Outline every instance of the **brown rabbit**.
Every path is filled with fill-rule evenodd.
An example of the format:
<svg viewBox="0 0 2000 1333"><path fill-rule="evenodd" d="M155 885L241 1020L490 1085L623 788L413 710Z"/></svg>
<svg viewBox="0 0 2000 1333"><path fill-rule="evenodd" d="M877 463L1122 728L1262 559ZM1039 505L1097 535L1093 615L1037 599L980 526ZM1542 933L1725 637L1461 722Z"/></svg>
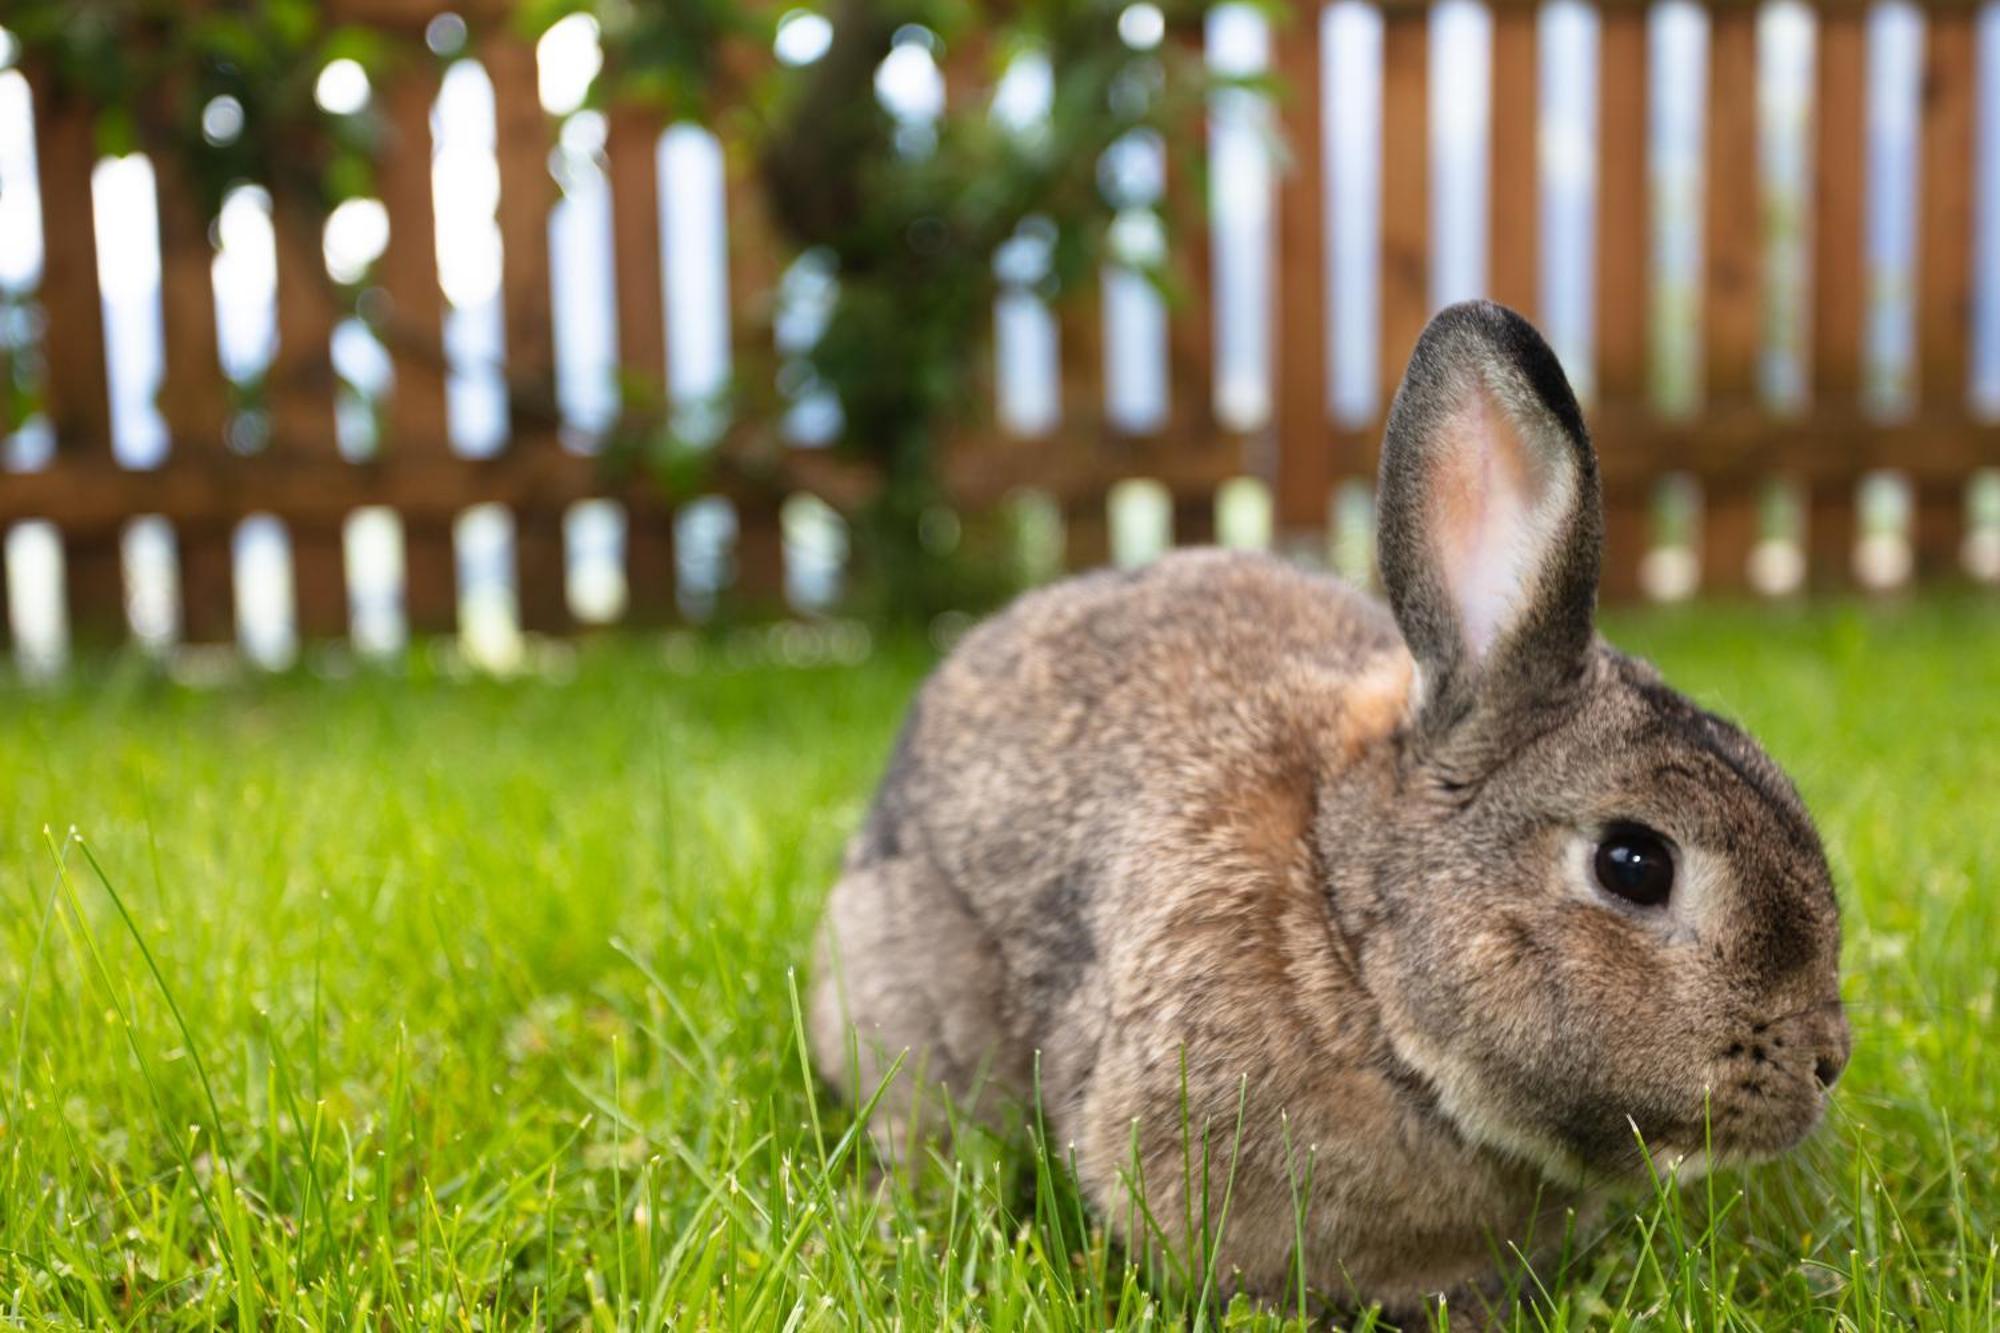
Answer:
<svg viewBox="0 0 2000 1333"><path fill-rule="evenodd" d="M1483 1297L1508 1246L1560 1240L1566 1213L1645 1176L1646 1164L1755 1160L1795 1145L1817 1122L1850 1046L1838 985L1839 913L1821 843L1791 784L1747 734L1690 703L1593 631L1602 526L1595 457L1561 367L1529 323L1497 305L1468 302L1438 314L1417 345L1387 425L1380 482L1380 562L1389 608L1342 584L1257 555L1191 551L1136 572L1098 572L1031 595L969 634L923 689L829 905L811 1031L821 1068L837 1086L870 1092L896 1055L962 1101L983 1081L1024 1102L1038 1085L1048 1133L1109 1225L1122 1232L1136 1159L1152 1216L1176 1242L1203 1167L1186 1140L1209 1124L1212 1197L1234 1173L1219 1270L1244 1290L1282 1298L1294 1252L1297 1184L1314 1156L1301 1259L1310 1288L1333 1302L1414 1313L1439 1294ZM877 1139L891 1150L910 1110L914 1078L903 1074L878 1108Z"/></svg>

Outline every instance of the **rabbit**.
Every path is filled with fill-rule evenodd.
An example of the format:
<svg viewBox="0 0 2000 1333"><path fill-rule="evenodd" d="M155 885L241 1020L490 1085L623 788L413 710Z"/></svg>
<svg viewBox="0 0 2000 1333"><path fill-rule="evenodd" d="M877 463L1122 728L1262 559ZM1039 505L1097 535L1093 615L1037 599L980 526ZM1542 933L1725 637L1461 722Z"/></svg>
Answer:
<svg viewBox="0 0 2000 1333"><path fill-rule="evenodd" d="M1228 1289L1285 1302L1301 1269L1317 1302L1420 1320L1438 1298L1491 1311L1510 1246L1541 1257L1624 1187L1781 1154L1815 1127L1851 1049L1838 978L1840 915L1820 836L1790 781L1744 730L1692 704L1594 630L1603 528L1596 458L1564 371L1533 326L1502 306L1476 301L1443 309L1420 336L1387 421L1379 476L1378 564L1388 606L1336 580L1260 554L1191 549L1138 570L1094 572L1028 595L965 635L922 688L829 900L807 1033L824 1078L865 1100L901 1056L870 1125L883 1153L898 1152L923 1086L981 1108L1030 1107L1105 1225L1128 1245L1189 1244L1187 1220L1231 1198L1213 1253ZM1152 1222L1133 1228L1133 1190L1142 1188Z"/></svg>

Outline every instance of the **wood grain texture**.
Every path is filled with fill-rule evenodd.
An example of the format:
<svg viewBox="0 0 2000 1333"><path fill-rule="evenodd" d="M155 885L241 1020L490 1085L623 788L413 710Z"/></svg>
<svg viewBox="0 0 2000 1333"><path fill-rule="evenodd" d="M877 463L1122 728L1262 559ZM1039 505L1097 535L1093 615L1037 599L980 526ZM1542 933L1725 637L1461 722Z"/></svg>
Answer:
<svg viewBox="0 0 2000 1333"><path fill-rule="evenodd" d="M1972 322L1972 224L1975 174L1974 153L1978 10L1971 5L1951 5L1927 9L1922 94L1922 148L1919 210L1917 324L1919 391L1927 407L1945 410L1965 409ZM1966 492L1962 483L1939 479L1918 484L1914 500L1912 543L1919 575L1934 576L1960 572L1966 524Z"/></svg>
<svg viewBox="0 0 2000 1333"><path fill-rule="evenodd" d="M620 104L610 111L606 147L612 202L612 227L617 280L616 315L620 374L628 384L640 386L650 400L663 401L668 359L658 149L664 126L658 113L643 106Z"/></svg>
<svg viewBox="0 0 2000 1333"><path fill-rule="evenodd" d="M1608 602L1629 602L1637 599L1642 592L1641 575L1642 562L1653 546L1651 488L1644 484L1627 481L1605 485L1603 492L1605 544L1600 577L1600 597Z"/></svg>
<svg viewBox="0 0 2000 1333"><path fill-rule="evenodd" d="M442 339L446 307L438 273L430 117L440 84L436 74L426 68L399 69L381 90L384 120L383 141L376 160L377 186L390 221L389 239L375 270L387 302L381 325L394 372L394 386L385 415L385 447L397 452L446 451L450 447Z"/></svg>
<svg viewBox="0 0 2000 1333"><path fill-rule="evenodd" d="M1537 7L1500 8L1493 13L1491 154L1489 248L1489 293L1493 299L1537 321L1540 307L1540 182L1538 140L1540 117Z"/></svg>
<svg viewBox="0 0 2000 1333"><path fill-rule="evenodd" d="M381 329L391 357L395 383L385 413L385 450L398 457L448 456L450 443L443 336L445 303L438 272L430 118L440 82L434 70L415 66L394 72L381 89L385 128L377 165L377 185L390 220L390 238L376 269L388 308ZM409 630L416 635L447 634L457 624L457 580L452 515L403 517L403 607Z"/></svg>
<svg viewBox="0 0 2000 1333"><path fill-rule="evenodd" d="M1311 3L1297 7L1274 41L1280 128L1290 159L1278 185L1275 272L1281 276L1274 291L1274 396L1276 447L1275 517L1281 545L1324 549L1333 470L1327 442L1327 379L1328 357L1326 167L1322 106L1324 92L1319 5Z"/></svg>
<svg viewBox="0 0 2000 1333"><path fill-rule="evenodd" d="M745 135L732 132L724 135L731 333L739 375L768 373L774 340L773 323L777 289L788 261L764 202L754 147ZM762 615L784 607L784 555L779 510L783 497L766 488L734 495L738 522L733 584L725 596L741 613ZM769 396L760 385L752 390L753 399Z"/></svg>
<svg viewBox="0 0 2000 1333"><path fill-rule="evenodd" d="M129 634L129 619L125 607L121 549L116 532L65 529L60 533L67 621L71 642L87 648L104 648L124 642Z"/></svg>
<svg viewBox="0 0 2000 1333"><path fill-rule="evenodd" d="M227 520L193 518L175 525L180 598L180 639L193 644L220 644L233 642L237 632L234 586L234 524Z"/></svg>
<svg viewBox="0 0 2000 1333"><path fill-rule="evenodd" d="M1651 205L1648 175L1648 89L1646 8L1634 4L1604 11L1601 17L1597 230L1595 398L1602 403L1645 399L1650 383L1648 320L1651 278Z"/></svg>
<svg viewBox="0 0 2000 1333"><path fill-rule="evenodd" d="M330 351L332 334L339 314L323 257L322 218L316 203L282 188L273 192L272 213L277 262L276 304L278 343L268 374L271 449L289 454L321 456L335 454L334 375Z"/></svg>
<svg viewBox="0 0 2000 1333"><path fill-rule="evenodd" d="M158 401L175 457L214 460L226 466L227 383L220 369L212 268L215 257L207 214L173 156L165 154L154 159L161 262L161 318L165 372ZM181 615L180 636L189 643L223 643L235 639L232 529L222 523L187 523L174 532Z"/></svg>
<svg viewBox="0 0 2000 1333"><path fill-rule="evenodd" d="M323 260L321 219L313 203L281 188L273 195L273 224L276 236L278 347L269 373L269 396L272 453L323 460L338 460L334 412L335 380L329 346L339 311ZM297 622L302 638L339 633L345 628L348 601L338 522L345 515L288 517Z"/></svg>
<svg viewBox="0 0 2000 1333"><path fill-rule="evenodd" d="M1757 398L1762 340L1764 245L1758 123L1757 8L1721 2L1710 7L1711 47L1705 153L1703 335L1707 400L1751 402ZM1702 582L1710 590L1735 592L1747 588L1750 557L1759 538L1759 483L1717 481L1703 487Z"/></svg>
<svg viewBox="0 0 2000 1333"><path fill-rule="evenodd" d="M1966 386L1971 320L1972 273L1971 232L1974 188L1973 131L1977 45L1975 8L1955 5L1927 9L1922 91L1917 314L1920 391L1928 406L1946 408L1962 407Z"/></svg>
<svg viewBox="0 0 2000 1333"><path fill-rule="evenodd" d="M1852 405L1860 390L1864 286L1862 211L1864 198L1866 14L1857 7L1821 11L1818 32L1814 116L1812 367L1814 397L1825 407Z"/></svg>
<svg viewBox="0 0 2000 1333"><path fill-rule="evenodd" d="M1384 14L1382 70L1383 114L1380 388L1379 411L1386 414L1411 353L1433 308L1430 287L1430 159L1428 10L1394 10Z"/></svg>
<svg viewBox="0 0 2000 1333"><path fill-rule="evenodd" d="M92 109L62 96L54 79L33 65L26 68L34 107L36 156L43 228L43 268L38 293L44 317L43 353L47 366L45 408L62 450L110 454L110 408L93 206L92 172L98 160Z"/></svg>
<svg viewBox="0 0 2000 1333"><path fill-rule="evenodd" d="M506 369L510 401L510 452L558 452L555 401L555 356L548 223L558 193L548 165L554 127L540 106L534 46L503 26L479 43L480 56L494 85L500 194L497 216L501 237ZM569 628L561 512L515 511L516 596L522 629L553 634Z"/></svg>
<svg viewBox="0 0 2000 1333"><path fill-rule="evenodd" d="M625 508L627 524L624 551L624 569L627 588L626 623L650 626L673 622L678 616L678 574L673 510L656 495L643 491L629 496Z"/></svg>
<svg viewBox="0 0 2000 1333"><path fill-rule="evenodd" d="M1757 8L1719 3L1710 8L1711 47L1706 135L1703 321L1707 396L1713 399L1747 399L1756 395L1762 332L1763 280L1762 182L1759 168L1757 102Z"/></svg>
<svg viewBox="0 0 2000 1333"><path fill-rule="evenodd" d="M1166 213L1169 226L1171 297L1168 313L1168 383L1173 421L1179 430L1191 433L1214 428L1214 360L1216 347L1209 167L1212 129L1205 100L1193 106L1178 133L1167 136ZM1182 47L1175 53L1198 67L1203 58L1200 24L1177 28L1175 38Z"/></svg>
<svg viewBox="0 0 2000 1333"><path fill-rule="evenodd" d="M1862 386L1862 349L1866 283L1863 232L1863 203L1865 187L1866 12L1858 7L1827 8L1819 12L1814 114L1813 263L1811 366L1813 402L1820 411L1856 408ZM1851 479L1823 480L1806 488L1806 551L1810 586L1838 589L1851 583L1856 536L1856 486Z"/></svg>
<svg viewBox="0 0 2000 1333"><path fill-rule="evenodd" d="M368 462L263 456L240 468L173 463L144 474L84 459L63 460L47 471L10 474L0 492L0 524L45 517L67 528L112 528L134 513L158 513L174 519L233 519L264 511L284 516L343 514L363 505L384 504L406 517L448 518L477 503L560 511L580 500L650 494L650 480L613 475L595 458L556 451L549 455ZM1785 472L1803 480L1854 479L1871 470L1894 467L1915 478L1962 479L1978 468L2000 466L2000 431L1959 414L1923 415L1888 423L1852 411L1779 421L1756 409L1663 420L1643 405L1589 413L1605 484L1649 483L1667 471L1682 470L1706 480L1743 481ZM1153 476L1178 494L1216 486L1240 474L1240 445L1164 436L1145 448L1094 434L1064 432L1038 440L992 438L952 456L944 480L955 501L970 510L997 503L1024 486L1079 503L1130 476ZM797 457L790 484L842 508L864 502L872 486L866 471L837 457ZM1373 434L1326 428L1326 447L1373 452ZM763 481L739 484L718 476L712 490L733 500L769 489Z"/></svg>

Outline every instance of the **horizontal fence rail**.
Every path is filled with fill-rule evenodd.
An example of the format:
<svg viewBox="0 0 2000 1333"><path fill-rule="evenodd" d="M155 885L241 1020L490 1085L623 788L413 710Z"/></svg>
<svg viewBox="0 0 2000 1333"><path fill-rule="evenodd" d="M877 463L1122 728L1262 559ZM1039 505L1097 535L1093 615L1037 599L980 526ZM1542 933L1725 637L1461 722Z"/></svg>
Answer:
<svg viewBox="0 0 2000 1333"><path fill-rule="evenodd" d="M1870 141L1871 11L1832 2L1812 10L1812 78L1802 215L1775 207L1761 106L1760 7L1717 2L1708 6L1697 211L1665 210L1653 127L1667 80L1702 74L1660 67L1655 9L1607 2L1594 9L1597 103L1588 126L1553 124L1546 105L1547 12L1533 4L1495 3L1486 12L1484 290L1541 321L1556 253L1543 223L1552 141L1594 143L1588 340L1569 350L1604 461L1608 597L1892 582L1898 557L1871 560L1867 485L1888 476L1905 510L1892 543L1915 577L2000 574L2000 537L1976 488L1999 484L2000 426L1974 408L1975 292L2000 289L1978 227L2000 222L2000 183L1979 177L2000 126L1982 123L1982 10L1943 2L1924 8L1916 118L1910 380L1887 404L1871 388ZM389 235L356 295L328 280L320 218L271 193L277 349L264 373L263 442L246 453L218 339L215 235L173 161L153 160L162 374L154 401L169 442L157 466L131 468L116 457L95 188L97 114L28 66L43 251L34 321L51 455L0 476L0 521L14 562L25 530L54 535L69 636L122 639L135 619L130 534L141 519L169 529L178 641L231 642L243 617L245 523L281 525L298 637L346 637L363 614L350 579L354 516L387 511L401 535L395 602L409 634L463 629L466 513L497 505L509 516L513 615L527 632L568 633L579 621L570 518L584 502L612 501L622 519L622 619L655 625L692 613L687 585L704 577L744 607L782 608L803 556L785 518L791 495L718 481L720 566L705 574L683 545L694 528L652 479L580 446L561 409L550 217L562 194L549 166L562 126L538 100L536 46L498 22L469 44L491 86L505 383L501 446L477 458L453 444L452 302L441 282L442 218L461 201L436 198L438 68L404 66L371 92L386 122L374 182ZM1440 177L1436 33L1442 10L1421 4L1345 5L1345 27L1301 2L1270 39L1274 118L1284 147L1270 208L1265 410L1221 410L1216 251L1200 125L1172 147L1157 212L1167 221L1175 294L1165 307L1163 410L1137 425L1108 407L1119 328L1111 283L1053 312L1060 385L1053 425L1010 432L1000 411L948 441L944 471L956 503L975 511L1031 490L1061 515L1070 568L1121 556L1109 496L1133 479L1158 486L1172 542L1218 539L1217 495L1248 477L1269 496L1270 524L1252 539L1325 561L1335 529L1362 527L1382 415L1421 326L1437 304ZM605 112L603 142L620 381L665 386L678 351L668 214L678 188L657 113L619 104ZM1354 211L1336 167L1335 73L1352 32L1368 33L1379 98L1373 290L1347 290L1334 243ZM769 339L784 256L763 218L747 151L720 140L730 340ZM358 459L341 448L342 381L330 349L356 303L365 303L392 372L373 449ZM1341 318L1353 310L1373 324L1375 380L1346 408L1328 393ZM834 457L798 446L797 488L842 509L862 499L867 481ZM371 0L364 17L415 38L434 14L396 0ZM1700 261L1684 291L1662 274L1676 234L1694 229ZM945 60L952 98L988 96L972 62ZM1771 390L1772 348L1790 348L1804 385ZM1666 371L1676 339L1699 350L1681 385ZM1789 270L1782 235L1804 238Z"/></svg>

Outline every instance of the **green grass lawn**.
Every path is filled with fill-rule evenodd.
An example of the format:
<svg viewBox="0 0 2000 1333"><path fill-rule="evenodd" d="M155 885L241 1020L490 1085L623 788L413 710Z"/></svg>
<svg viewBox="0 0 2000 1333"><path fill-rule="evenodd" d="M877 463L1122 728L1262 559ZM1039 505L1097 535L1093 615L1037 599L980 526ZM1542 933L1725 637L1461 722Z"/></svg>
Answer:
<svg viewBox="0 0 2000 1333"><path fill-rule="evenodd" d="M63 689L0 691L0 1323L236 1328L763 1327L1171 1327L1216 1316L1170 1273L1133 1272L1030 1144L964 1136L886 1182L801 1065L795 997L816 912L926 658L917 649L877 651L862 665L783 665L769 635L669 655L656 644L588 644L564 670L507 682L431 673L254 681L194 692L125 666ZM1515 1314L1522 1327L2000 1327L2000 1022L2000 604L1988 598L1802 612L1753 608L1657 613L1610 626L1703 701L1747 722L1796 776L1823 825L1848 912L1847 981L1858 1045L1829 1124L1797 1160L1634 1201L1557 1270L1533 1275L1549 1299Z"/></svg>

